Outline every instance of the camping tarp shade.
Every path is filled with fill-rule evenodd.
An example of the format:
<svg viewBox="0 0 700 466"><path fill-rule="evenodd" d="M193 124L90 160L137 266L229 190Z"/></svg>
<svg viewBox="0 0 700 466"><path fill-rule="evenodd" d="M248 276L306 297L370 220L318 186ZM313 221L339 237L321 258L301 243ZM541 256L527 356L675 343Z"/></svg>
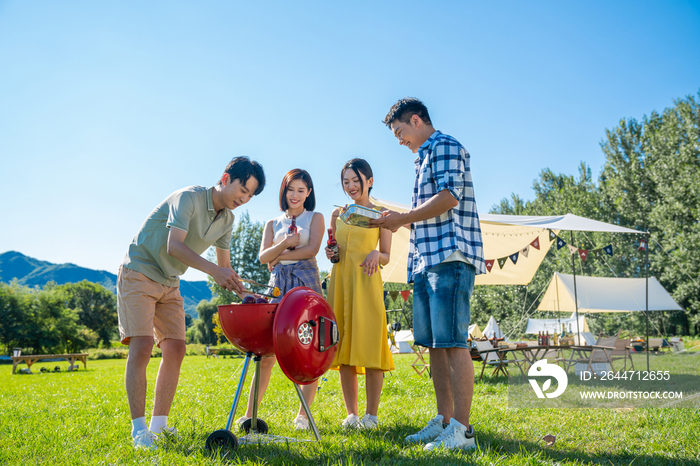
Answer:
<svg viewBox="0 0 700 466"><path fill-rule="evenodd" d="M525 285L530 282L552 244L546 228L505 224L499 222L496 216L491 215L492 219L488 221L481 220L482 238L484 245L485 259L494 259L494 264L490 273L477 275L475 285L491 285L498 284ZM407 265L410 231L405 228L401 228L392 236L392 244L389 264L383 267L381 271L384 282L407 283ZM372 198L372 203L394 211L403 212L410 210L409 206L379 199ZM502 269L496 261L503 257L509 257L515 253L519 253L518 263L514 264L509 258ZM535 239L539 240L539 249L529 246ZM527 258L523 256L521 251L528 248Z"/></svg>
<svg viewBox="0 0 700 466"><path fill-rule="evenodd" d="M572 333L577 329L576 324L576 318L575 313L573 313L569 318L553 319L528 319L527 327L525 331L526 334L537 334L540 332L561 333L563 324L566 332ZM585 318L583 315L579 315L579 327L582 332L591 332Z"/></svg>
<svg viewBox="0 0 700 466"><path fill-rule="evenodd" d="M475 285L525 285L529 284L552 244L548 234L550 229L557 233L561 230L596 231L623 233L644 233L641 232L569 214L561 216L522 216L491 214L479 214L480 220L485 260L495 260L490 273L477 275ZM406 273L410 231L401 227L393 236L390 263L383 267L382 272L383 281L387 282L406 283L407 279ZM374 204L399 212L404 212L410 209L408 205L372 198ZM509 257L518 252L517 263L513 263ZM539 249L530 246L535 239L539 240ZM498 259L507 258L503 268L499 266ZM522 253L527 248L527 257Z"/></svg>
<svg viewBox="0 0 700 466"><path fill-rule="evenodd" d="M576 276L576 288L578 300L578 313L646 311L646 278L625 278ZM538 307L539 311L550 311L575 312L574 293L574 275L555 273ZM649 277L649 311L656 311L683 310L672 298L655 277Z"/></svg>
<svg viewBox="0 0 700 466"><path fill-rule="evenodd" d="M645 232L622 227L570 214L555 216L531 216L488 214L479 214L480 221L523 226L534 228L544 229L574 231L582 231L623 233L644 234Z"/></svg>

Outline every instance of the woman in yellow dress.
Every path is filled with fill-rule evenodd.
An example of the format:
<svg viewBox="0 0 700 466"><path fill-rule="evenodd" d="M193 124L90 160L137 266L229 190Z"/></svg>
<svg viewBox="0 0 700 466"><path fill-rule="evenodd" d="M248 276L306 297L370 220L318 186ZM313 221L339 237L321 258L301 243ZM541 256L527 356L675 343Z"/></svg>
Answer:
<svg viewBox="0 0 700 466"><path fill-rule="evenodd" d="M372 429L378 426L377 415L385 371L394 370L394 364L388 344L382 280L378 267L389 263L392 232L384 229L368 228L348 225L339 218L340 208L332 213L331 226L339 247L340 261L332 266L328 297L336 317L340 338L332 367L339 370L347 417L343 422L342 426ZM376 207L370 202L369 193L373 184L373 175L370 165L363 159L353 159L346 163L341 172L343 189L356 205L372 208ZM358 414L358 375L366 374L366 413L361 419ZM326 253L330 260L333 252L326 247Z"/></svg>

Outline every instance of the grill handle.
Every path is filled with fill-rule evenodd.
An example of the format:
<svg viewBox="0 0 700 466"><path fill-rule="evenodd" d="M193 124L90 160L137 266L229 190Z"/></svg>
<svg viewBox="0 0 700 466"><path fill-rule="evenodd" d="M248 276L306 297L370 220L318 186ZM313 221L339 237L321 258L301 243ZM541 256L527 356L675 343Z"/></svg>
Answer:
<svg viewBox="0 0 700 466"><path fill-rule="evenodd" d="M329 319L323 317L319 317L319 352L325 352L333 346L337 344L339 340L339 336L338 332L337 323ZM326 331L327 327L326 322L328 322L329 331Z"/></svg>

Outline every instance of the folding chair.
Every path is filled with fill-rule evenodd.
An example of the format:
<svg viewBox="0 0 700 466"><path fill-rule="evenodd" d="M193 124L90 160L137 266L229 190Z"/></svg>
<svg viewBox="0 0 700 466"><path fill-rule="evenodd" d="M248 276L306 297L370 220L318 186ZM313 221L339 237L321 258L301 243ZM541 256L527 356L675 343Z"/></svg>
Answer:
<svg viewBox="0 0 700 466"><path fill-rule="evenodd" d="M684 350L684 344L681 338L679 337L673 337L671 338L670 338L669 342L674 352L679 352Z"/></svg>
<svg viewBox="0 0 700 466"><path fill-rule="evenodd" d="M609 363L610 369L614 371L613 362L611 358L612 351L615 349L615 343L619 336L609 337L601 337L597 340L595 345L589 346L574 346L571 348L572 352L566 368L567 372L571 366L577 363L585 363L587 366L586 370L593 373L593 364L602 363Z"/></svg>
<svg viewBox="0 0 700 466"><path fill-rule="evenodd" d="M627 359L630 361L632 370L634 370L634 364L631 355L631 347L629 344L629 339L620 339L618 333L618 337L614 344L614 349L611 353L611 357L612 361L614 361L622 359L624 362L624 371L626 371L626 367Z"/></svg>
<svg viewBox="0 0 700 466"><path fill-rule="evenodd" d="M667 350L671 348L671 345L663 338L649 338L649 342L648 349L658 353L665 349Z"/></svg>
<svg viewBox="0 0 700 466"><path fill-rule="evenodd" d="M416 358L411 365L418 375L422 376L424 372L428 371L428 375L431 375L430 370L430 363L425 361L424 356L430 349L426 347L415 345L410 346L416 356Z"/></svg>

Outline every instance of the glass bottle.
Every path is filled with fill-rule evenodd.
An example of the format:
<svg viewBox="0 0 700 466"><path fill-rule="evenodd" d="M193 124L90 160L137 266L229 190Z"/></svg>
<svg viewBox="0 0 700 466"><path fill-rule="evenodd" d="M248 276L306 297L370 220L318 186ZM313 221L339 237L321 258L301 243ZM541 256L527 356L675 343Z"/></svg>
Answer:
<svg viewBox="0 0 700 466"><path fill-rule="evenodd" d="M295 234L297 233L296 220L296 216L292 216L290 228L289 226L288 230L288 234ZM293 246L291 247L289 247L288 250L293 250L296 248Z"/></svg>
<svg viewBox="0 0 700 466"><path fill-rule="evenodd" d="M329 248L334 253L330 259L330 263L339 263L339 249L336 241L332 233L332 229L328 228L328 240L327 244Z"/></svg>

